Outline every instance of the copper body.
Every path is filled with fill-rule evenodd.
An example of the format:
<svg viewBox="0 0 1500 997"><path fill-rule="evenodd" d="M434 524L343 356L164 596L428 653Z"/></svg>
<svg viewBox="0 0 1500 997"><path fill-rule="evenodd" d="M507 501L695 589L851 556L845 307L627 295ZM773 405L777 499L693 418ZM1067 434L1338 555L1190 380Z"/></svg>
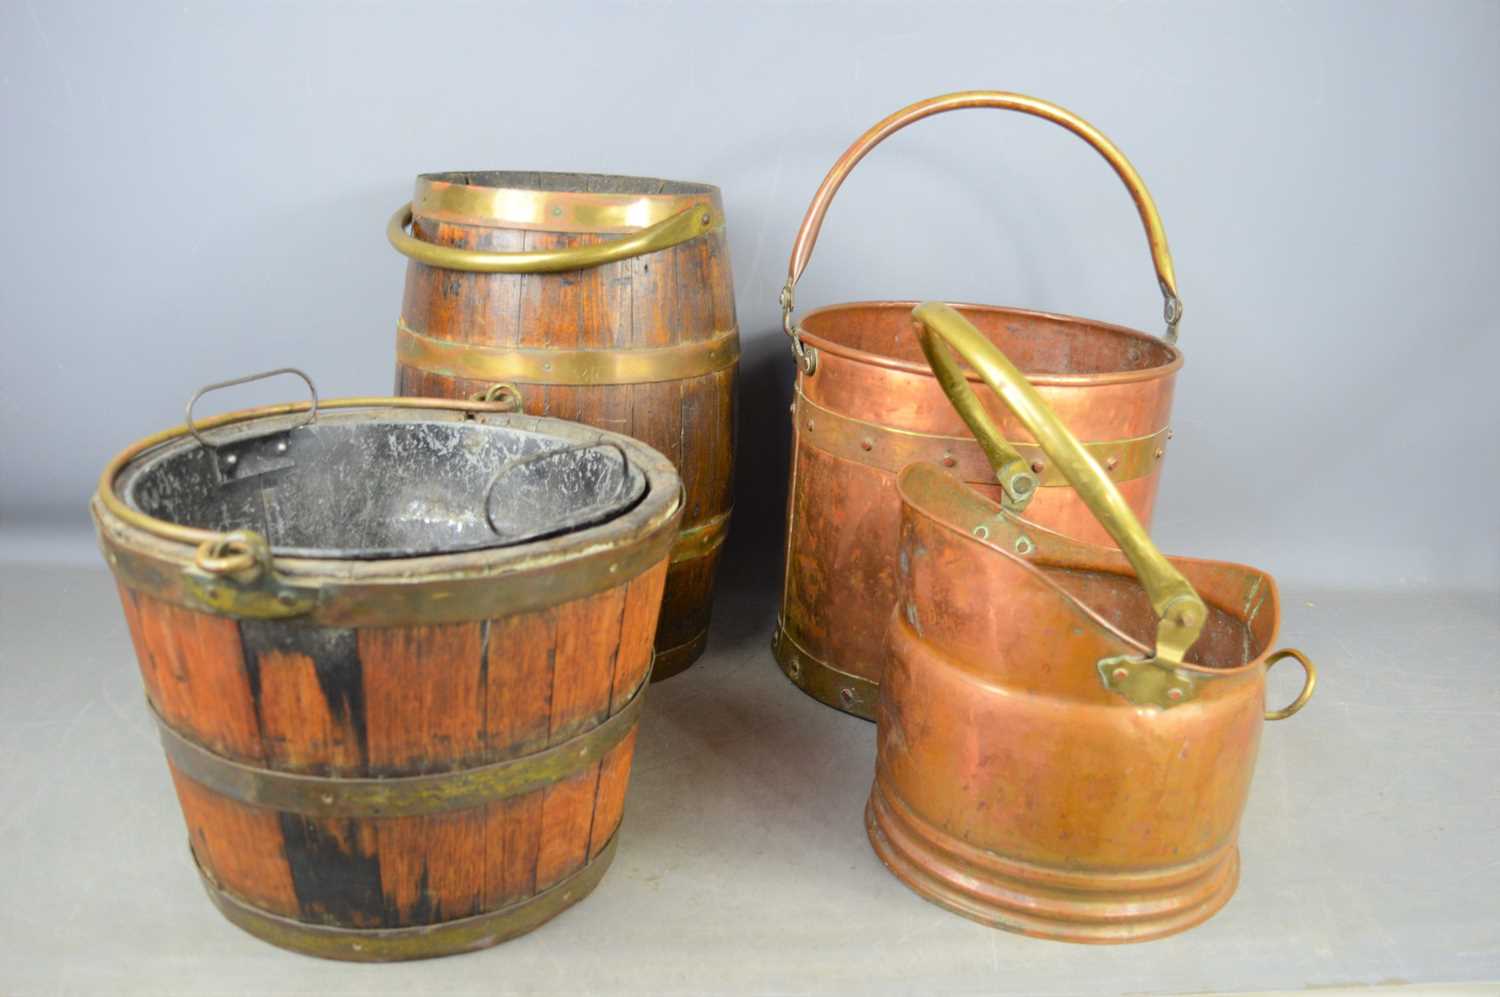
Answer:
<svg viewBox="0 0 1500 997"><path fill-rule="evenodd" d="M985 457L929 370L911 332L911 301L843 304L810 312L802 320L802 341L818 355L814 373L798 370L784 586L775 650L783 671L808 694L847 712L872 720L885 658L885 626L898 592L897 543L901 513L896 474L913 459L944 465L986 495L1000 494ZM1119 443L1100 451L1100 458L1138 518L1149 524L1160 478L1176 374L1183 361L1177 348L1144 333L1090 320L998 307L959 304L957 308L1018 364L1073 433L1088 444ZM1043 486L1027 509L1028 519L1069 536L1107 544L1107 535L1074 492L1049 476L1045 458L1038 455ZM1007 439L1022 443L1032 439L995 398L983 397ZM1126 455L1111 469L1110 455Z"/></svg>
<svg viewBox="0 0 1500 997"><path fill-rule="evenodd" d="M932 465L915 465L902 475L898 605L889 620L890 653L880 694L877 769L866 818L875 851L895 874L924 897L981 922L1032 935L1082 942L1136 942L1180 931L1206 919L1230 898L1239 877L1238 834L1263 724L1266 655L1276 637L1280 613L1274 580L1251 567L1211 561L1170 558L1210 607L1210 616L1188 660L1198 686L1192 700L1168 709L1137 706L1105 687L1096 665L1102 657L1150 654L1157 616L1129 565L1118 551L1070 541L1009 516ZM1037 544L1029 557L1016 553L1015 538L1023 533ZM989 524L985 540L973 534L980 523Z"/></svg>

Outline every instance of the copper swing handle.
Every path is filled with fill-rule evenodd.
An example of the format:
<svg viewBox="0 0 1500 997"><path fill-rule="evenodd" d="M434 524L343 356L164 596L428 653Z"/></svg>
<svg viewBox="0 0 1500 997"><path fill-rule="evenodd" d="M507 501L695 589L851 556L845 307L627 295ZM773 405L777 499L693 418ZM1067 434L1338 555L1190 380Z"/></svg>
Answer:
<svg viewBox="0 0 1500 997"><path fill-rule="evenodd" d="M428 266L451 270L490 273L552 273L582 270L666 249L703 235L723 223L718 210L707 201L693 204L661 221L620 238L593 244L560 249L505 252L469 249L424 241L407 230L413 223L413 206L410 202L395 212L388 223L387 237L392 246L404 255Z"/></svg>
<svg viewBox="0 0 1500 997"><path fill-rule="evenodd" d="M996 454L1014 453L981 406L954 354L962 358L1010 409L1121 548L1147 592L1158 618L1154 663L1174 669L1198 637L1207 615L1205 604L1184 576L1162 555L1106 473L1003 352L954 309L943 303L929 302L914 308L913 316L923 352L950 400L994 463Z"/></svg>
<svg viewBox="0 0 1500 997"><path fill-rule="evenodd" d="M845 179L864 156L892 134L921 119L949 111L970 108L991 108L1015 111L1052 121L1083 139L1109 163L1124 184L1136 206L1145 231L1164 302L1165 340L1175 342L1182 309L1167 239L1157 208L1144 182L1124 154L1091 124L1064 108L1041 99L1000 91L963 91L919 101L888 116L859 137L832 166L813 197L796 236L789 261L788 277L781 294L784 328L803 367L810 372L799 329L790 317L794 307L794 290L809 261L829 205Z"/></svg>

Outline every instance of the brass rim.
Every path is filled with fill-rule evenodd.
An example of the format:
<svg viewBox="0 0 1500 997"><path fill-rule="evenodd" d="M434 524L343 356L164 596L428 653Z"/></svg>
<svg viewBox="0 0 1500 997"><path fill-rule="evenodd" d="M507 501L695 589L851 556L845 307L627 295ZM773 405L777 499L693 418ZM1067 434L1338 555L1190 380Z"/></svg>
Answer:
<svg viewBox="0 0 1500 997"><path fill-rule="evenodd" d="M570 385L620 385L682 380L711 374L737 364L741 354L737 328L715 332L708 338L660 348L555 350L548 348L501 348L437 339L413 329L403 319L398 321L396 350L399 363L433 374L475 380Z"/></svg>
<svg viewBox="0 0 1500 997"><path fill-rule="evenodd" d="M867 721L875 721L879 694L879 683L841 670L814 657L789 634L783 621L779 621L772 643L773 653L783 673L804 693L824 704Z"/></svg>
<svg viewBox="0 0 1500 997"><path fill-rule="evenodd" d="M353 929L308 923L265 911L221 888L194 857L203 885L211 900L227 920L248 933L279 947L323 958L368 962L397 961L445 956L489 947L533 930L593 892L615 857L619 835L618 830L600 852L578 871L536 895L500 909L452 921L390 929Z"/></svg>
<svg viewBox="0 0 1500 997"><path fill-rule="evenodd" d="M468 809L549 786L588 769L628 736L637 724L647 683L643 682L620 710L590 730L537 752L481 766L431 775L384 778L342 778L296 774L246 764L221 756L176 730L152 707L165 751L175 770L215 793L252 806L322 818L358 818L401 817Z"/></svg>
<svg viewBox="0 0 1500 997"><path fill-rule="evenodd" d="M417 262L434 268L483 273L556 273L582 270L664 250L707 234L723 225L723 215L715 204L702 200L657 223L617 239L560 249L507 252L467 249L428 242L407 231L414 218L412 204L408 203L393 214L388 224L387 239L397 251Z"/></svg>
<svg viewBox="0 0 1500 997"><path fill-rule="evenodd" d="M971 436L948 436L903 430L861 420L824 408L806 397L798 386L796 390L796 431L810 446L832 456L897 473L913 462L923 461L941 465L968 483L995 484L995 473L978 442ZM1165 454L1172 430L1165 428L1147 436L1082 444L1113 481L1122 482L1148 476L1156 470ZM1028 467L1041 466L1040 487L1063 487L1068 484L1061 471L1048 460L1040 445L1007 441Z"/></svg>
<svg viewBox="0 0 1500 997"><path fill-rule="evenodd" d="M411 206L416 217L473 226L513 228L538 231L610 234L631 232L657 224L699 203L719 203L719 190L707 184L679 184L677 193L614 193L577 190L542 190L513 186L455 182L441 174L418 176Z"/></svg>

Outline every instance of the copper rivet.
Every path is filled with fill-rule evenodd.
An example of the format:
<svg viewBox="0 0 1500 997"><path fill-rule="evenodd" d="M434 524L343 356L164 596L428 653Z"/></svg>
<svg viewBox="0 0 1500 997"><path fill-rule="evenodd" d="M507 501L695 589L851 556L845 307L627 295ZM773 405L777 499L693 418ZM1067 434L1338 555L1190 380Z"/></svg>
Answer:
<svg viewBox="0 0 1500 997"><path fill-rule="evenodd" d="M1110 470L1114 470L1119 464L1119 460L1118 456L1112 455L1106 459L1105 467Z"/></svg>
<svg viewBox="0 0 1500 997"><path fill-rule="evenodd" d="M1175 702L1182 700L1183 694L1182 689L1173 687L1167 691L1167 698Z"/></svg>
<svg viewBox="0 0 1500 997"><path fill-rule="evenodd" d="M872 450L873 446L873 441L868 438L861 439L861 448L866 451Z"/></svg>
<svg viewBox="0 0 1500 997"><path fill-rule="evenodd" d="M945 453L942 459L943 466L953 468L956 464L955 458L949 453Z"/></svg>
<svg viewBox="0 0 1500 997"><path fill-rule="evenodd" d="M1039 460L1033 462L1030 466L1033 473L1037 474L1041 474L1045 467L1045 463Z"/></svg>
<svg viewBox="0 0 1500 997"><path fill-rule="evenodd" d="M1123 682L1129 677L1129 673L1127 669L1123 667L1119 667L1113 670L1112 677L1117 682Z"/></svg>

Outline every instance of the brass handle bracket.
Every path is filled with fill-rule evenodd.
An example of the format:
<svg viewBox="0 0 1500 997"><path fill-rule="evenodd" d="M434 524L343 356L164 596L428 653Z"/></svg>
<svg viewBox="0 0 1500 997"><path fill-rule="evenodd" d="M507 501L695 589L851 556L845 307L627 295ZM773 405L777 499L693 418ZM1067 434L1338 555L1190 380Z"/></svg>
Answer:
<svg viewBox="0 0 1500 997"><path fill-rule="evenodd" d="M782 312L783 329L789 339L792 351L802 372L809 377L817 371L817 350L805 344L802 339L802 329L793 322L792 315L795 309L795 281L789 278L781 290L779 299Z"/></svg>

